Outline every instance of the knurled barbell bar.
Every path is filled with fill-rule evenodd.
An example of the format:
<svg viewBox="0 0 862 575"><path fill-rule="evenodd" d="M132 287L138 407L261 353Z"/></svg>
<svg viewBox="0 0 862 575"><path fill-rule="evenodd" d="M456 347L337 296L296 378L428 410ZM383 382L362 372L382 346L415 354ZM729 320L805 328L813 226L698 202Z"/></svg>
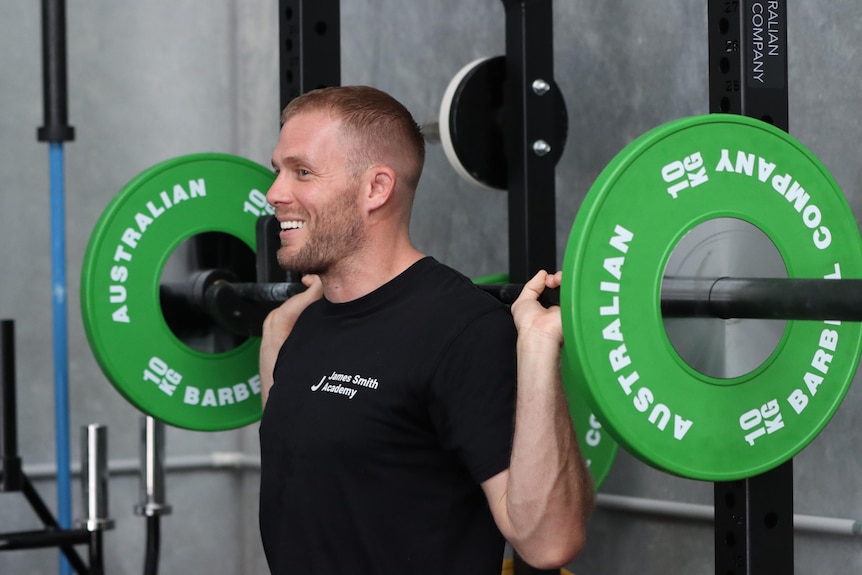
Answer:
<svg viewBox="0 0 862 575"><path fill-rule="evenodd" d="M862 280L843 280L787 278L720 278L714 279L665 277L662 282L660 304L662 317L691 318L862 321ZM279 304L307 289L299 282L256 283L252 282L233 282L223 278L225 272L221 270L204 270L194 274L187 284L160 284L160 297L163 305L185 305L204 310L228 329L245 336L260 336L263 317ZM476 284L483 291L508 305L513 303L523 290L524 284L516 283ZM545 306L559 305L559 290L544 291L540 300Z"/></svg>

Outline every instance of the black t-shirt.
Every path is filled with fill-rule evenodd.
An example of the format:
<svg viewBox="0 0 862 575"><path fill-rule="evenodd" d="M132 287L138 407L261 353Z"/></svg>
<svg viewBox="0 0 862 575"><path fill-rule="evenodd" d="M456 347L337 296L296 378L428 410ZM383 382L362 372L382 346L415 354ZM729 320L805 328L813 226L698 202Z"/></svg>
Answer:
<svg viewBox="0 0 862 575"><path fill-rule="evenodd" d="M516 332L508 309L456 271L426 257L387 284L358 300L337 305L322 299L305 309L279 354L272 387L260 426L261 456L260 526L266 557L273 575L296 574L499 574L504 544L479 483L508 468L514 422Z"/></svg>

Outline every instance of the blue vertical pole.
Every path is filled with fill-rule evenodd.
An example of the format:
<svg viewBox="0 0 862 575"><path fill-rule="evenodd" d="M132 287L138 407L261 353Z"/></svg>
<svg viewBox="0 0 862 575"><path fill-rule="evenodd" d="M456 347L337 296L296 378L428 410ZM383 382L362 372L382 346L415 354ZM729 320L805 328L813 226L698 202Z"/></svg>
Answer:
<svg viewBox="0 0 862 575"><path fill-rule="evenodd" d="M55 431L57 470L57 518L60 529L69 529L71 525L71 484L68 382L68 349L65 233L65 186L63 141L74 140L74 129L67 124L65 0L42 0L43 85L45 125L37 130L37 140L49 143L50 203L52 274L54 373L55 409ZM61 575L72 575L71 565L61 552L59 570Z"/></svg>
<svg viewBox="0 0 862 575"><path fill-rule="evenodd" d="M53 319L54 382L55 406L55 431L57 470L57 492L58 522L61 528L66 529L71 528L71 496L68 379L68 337L67 320L65 232L65 198L64 151L62 142L50 142L49 147L50 179L50 205ZM71 574L71 567L64 554L60 553L60 574L65 575Z"/></svg>

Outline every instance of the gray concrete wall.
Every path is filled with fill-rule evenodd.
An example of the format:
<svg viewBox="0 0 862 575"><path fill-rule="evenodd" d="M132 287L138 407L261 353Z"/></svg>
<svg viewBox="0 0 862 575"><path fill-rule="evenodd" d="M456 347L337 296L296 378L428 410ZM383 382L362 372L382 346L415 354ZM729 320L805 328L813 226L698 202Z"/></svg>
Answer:
<svg viewBox="0 0 862 575"><path fill-rule="evenodd" d="M276 0L105 2L82 0L68 4L70 123L76 127L77 139L66 146L70 409L73 461L78 459L78 427L94 421L109 425L111 459L117 462L137 458L138 414L104 379L85 341L78 302L81 264L90 233L104 207L129 179L155 163L184 154L209 151L237 154L267 165L278 127ZM590 185L606 163L637 135L672 119L707 112L706 2L561 0L555 3L555 69L569 112L569 140L557 171L558 257L561 261L572 221ZM36 142L34 129L42 124L39 3L2 2L0 10L0 317L17 320L20 449L25 464L36 470L55 461L47 146ZM392 92L422 121L434 118L448 80L465 62L503 52L503 10L499 0L419 2L342 0L342 82L370 84ZM790 5L790 131L824 161L846 193L857 219L862 215L862 170L858 151L862 32L856 0L834 0ZM265 573L256 532L256 472L226 469L171 471L167 497L175 510L163 520L162 573ZM420 248L474 277L506 270L506 195L474 187L456 177L438 146L431 146L414 218L414 237ZM713 574L713 531L710 523L635 515L599 508L593 516L588 550L570 567L580 575ZM857 381L830 426L795 460L795 503L798 514L862 518L861 466L854 449L862 399ZM670 477L621 452L602 490L607 493L711 505L712 484ZM136 573L143 569L143 521L132 513L139 487L135 475L118 474L111 483L111 512L118 525L108 535L108 573ZM857 572L862 564L856 538L799 533L794 546L798 573ZM216 452L257 454L257 425L215 434L168 429L167 452L172 460ZM57 552L49 550L0 553L0 574L48 573L56 569ZM0 494L0 532L34 528L39 524L17 494ZM53 480L39 478L35 485L52 507L55 499ZM73 497L80 516L76 482Z"/></svg>

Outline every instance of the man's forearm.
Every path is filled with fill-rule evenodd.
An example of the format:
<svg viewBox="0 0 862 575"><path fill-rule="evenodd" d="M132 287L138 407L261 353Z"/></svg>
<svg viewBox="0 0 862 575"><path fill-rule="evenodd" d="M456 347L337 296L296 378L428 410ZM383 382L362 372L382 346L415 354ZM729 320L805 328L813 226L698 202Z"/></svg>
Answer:
<svg viewBox="0 0 862 575"><path fill-rule="evenodd" d="M526 561L539 567L560 566L571 560L584 545L586 520L592 507L593 485L577 444L559 376L559 350L544 350L542 346L559 346L556 342L539 339L520 338L518 346L518 388L515 430L507 490L507 513L514 536L510 542Z"/></svg>

